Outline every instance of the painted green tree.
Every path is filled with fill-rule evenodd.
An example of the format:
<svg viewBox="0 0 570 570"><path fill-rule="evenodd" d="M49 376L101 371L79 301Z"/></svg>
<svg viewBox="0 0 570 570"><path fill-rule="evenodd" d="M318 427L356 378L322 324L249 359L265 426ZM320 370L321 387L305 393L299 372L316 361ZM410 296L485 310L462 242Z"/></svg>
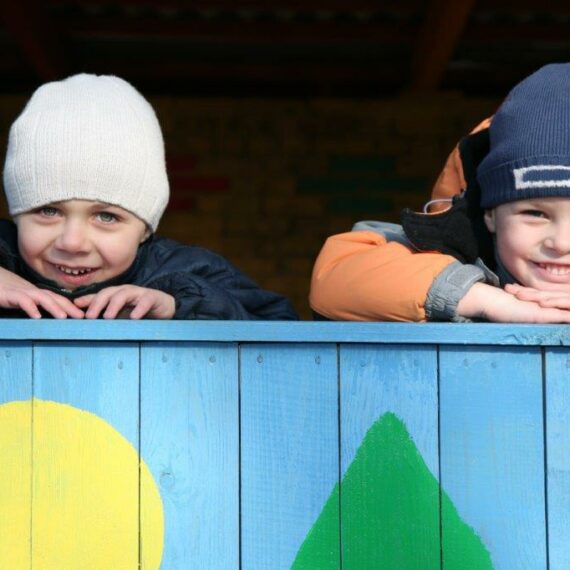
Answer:
<svg viewBox="0 0 570 570"><path fill-rule="evenodd" d="M293 565L294 570L332 569L339 567L339 535L343 535L342 567L350 570L384 569L388 570L429 569L440 570L441 547L440 543L439 484L429 470L402 421L392 413L385 413L368 431L341 483L341 500L338 485L334 488L319 517L300 548ZM445 570L492 570L490 555L472 528L462 521L447 494L442 491L441 502L442 517L445 522L443 555ZM342 527L339 532L339 508L342 515Z"/></svg>

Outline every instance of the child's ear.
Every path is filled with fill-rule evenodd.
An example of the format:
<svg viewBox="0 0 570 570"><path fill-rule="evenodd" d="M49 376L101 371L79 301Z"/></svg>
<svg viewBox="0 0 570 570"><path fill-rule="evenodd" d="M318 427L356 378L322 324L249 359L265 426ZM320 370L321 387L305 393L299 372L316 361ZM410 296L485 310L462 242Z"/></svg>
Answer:
<svg viewBox="0 0 570 570"><path fill-rule="evenodd" d="M145 231L141 238L139 243L141 244L147 240L150 236L152 232L151 231L148 227Z"/></svg>
<svg viewBox="0 0 570 570"><path fill-rule="evenodd" d="M488 230L492 233L496 232L495 209L491 209L489 210L485 210L484 216L484 220Z"/></svg>

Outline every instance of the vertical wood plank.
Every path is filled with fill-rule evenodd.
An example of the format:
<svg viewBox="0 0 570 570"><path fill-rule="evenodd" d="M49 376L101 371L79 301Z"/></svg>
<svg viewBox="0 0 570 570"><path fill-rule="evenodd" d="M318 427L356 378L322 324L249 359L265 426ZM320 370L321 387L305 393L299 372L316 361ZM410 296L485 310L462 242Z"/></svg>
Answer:
<svg viewBox="0 0 570 570"><path fill-rule="evenodd" d="M136 569L139 562L139 469L138 442L139 392L139 347L133 343L36 343L34 353L33 458L33 500L32 513L33 568L78 567L85 569L117 568Z"/></svg>
<svg viewBox="0 0 570 570"><path fill-rule="evenodd" d="M366 568L440 568L437 369L437 354L434 346L341 345L341 390L340 394L342 470L341 495L343 568L356 570Z"/></svg>
<svg viewBox="0 0 570 570"><path fill-rule="evenodd" d="M333 569L339 567L339 546L338 495L334 494L339 472L338 455L338 419L337 352L335 345L265 344L246 344L241 347L241 480L242 568L246 570L290 568L295 561L296 568L324 567Z"/></svg>
<svg viewBox="0 0 570 570"><path fill-rule="evenodd" d="M0 347L0 453L2 480L0 487L0 522L0 567L11 568L30 568L31 560L31 534L30 530L32 457L31 453L32 415L32 350L31 343L15 342L1 342Z"/></svg>
<svg viewBox="0 0 570 570"><path fill-rule="evenodd" d="M130 342L118 343L95 342L91 343L71 342L36 343L34 354L34 397L66 404L96 414L116 429L138 450L139 444L139 344Z"/></svg>
<svg viewBox="0 0 570 570"><path fill-rule="evenodd" d="M442 518L444 568L488 568L490 559L495 569L531 568L538 569L546 567L542 374L542 358L539 348L479 347L441 347L440 359L441 484L444 491L449 495L459 514L478 536L488 554L466 559L471 552L463 543L464 535L454 530L450 523L453 512L444 510Z"/></svg>
<svg viewBox="0 0 570 570"><path fill-rule="evenodd" d="M151 343L142 345L141 364L141 452L160 487L164 505L166 530L162 570L175 570L185 568L212 568L237 569L239 565L239 479L238 350L236 344L206 343ZM142 524L145 525L146 506L142 502Z"/></svg>
<svg viewBox="0 0 570 570"><path fill-rule="evenodd" d="M555 570L563 570L570 567L570 405L570 356L567 348L545 349L545 362L547 458L548 531L550 569Z"/></svg>

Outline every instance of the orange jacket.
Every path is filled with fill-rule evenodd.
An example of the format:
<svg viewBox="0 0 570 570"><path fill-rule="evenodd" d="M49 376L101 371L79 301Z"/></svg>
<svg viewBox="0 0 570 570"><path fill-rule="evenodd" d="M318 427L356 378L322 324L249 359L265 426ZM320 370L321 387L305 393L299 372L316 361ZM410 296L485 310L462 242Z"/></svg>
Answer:
<svg viewBox="0 0 570 570"><path fill-rule="evenodd" d="M458 301L474 282L488 280L488 274L476 266L460 264L454 257L437 252L417 252L403 240L395 241L380 229L379 231L354 231L336 235L327 239L315 263L311 282L310 305L318 314L333 320L386 321L420 321L445 319L456 320L454 313ZM459 148L457 146L450 155L442 172L432 189L432 199L449 198L461 192L466 187ZM488 128L491 119L485 119L473 132ZM443 208L436 204L430 211L435 212Z"/></svg>

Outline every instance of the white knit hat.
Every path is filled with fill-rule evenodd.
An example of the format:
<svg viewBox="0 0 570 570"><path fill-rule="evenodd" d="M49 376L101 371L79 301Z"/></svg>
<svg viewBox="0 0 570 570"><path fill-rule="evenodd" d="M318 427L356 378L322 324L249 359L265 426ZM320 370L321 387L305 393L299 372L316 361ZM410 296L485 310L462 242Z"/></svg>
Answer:
<svg viewBox="0 0 570 570"><path fill-rule="evenodd" d="M169 188L165 164L163 139L159 123L152 107L137 90L119 77L79 74L60 81L45 84L36 90L25 108L10 129L3 181L10 213L16 215L52 202L76 199L99 201L122 207L142 219L155 231L168 200Z"/></svg>

